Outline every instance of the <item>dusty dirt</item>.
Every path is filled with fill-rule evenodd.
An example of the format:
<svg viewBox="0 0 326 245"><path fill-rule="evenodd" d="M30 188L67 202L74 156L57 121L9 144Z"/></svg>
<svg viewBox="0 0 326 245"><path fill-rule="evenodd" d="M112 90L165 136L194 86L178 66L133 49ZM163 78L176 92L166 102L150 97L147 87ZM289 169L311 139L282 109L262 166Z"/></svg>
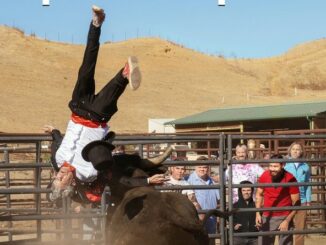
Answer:
<svg viewBox="0 0 326 245"><path fill-rule="evenodd" d="M310 235L307 239L306 237L305 244L308 245L320 245L325 244L326 240L326 236Z"/></svg>
<svg viewBox="0 0 326 245"><path fill-rule="evenodd" d="M97 92L122 67L129 55L135 55L139 58L143 75L143 82L139 90L133 92L128 88L119 101L119 111L110 122L113 129L121 133L147 132L148 118L178 118L213 108L235 105L250 105L280 103L294 101L310 101L324 99L326 94L326 39L300 45L280 56L263 59L228 59L221 57L205 55L161 39L148 38L131 40L115 43L107 43L101 46L96 72ZM1 118L0 123L0 132L40 132L40 128L45 124L52 124L64 131L70 114L67 104L69 102L83 54L84 46L52 42L25 35L18 30L0 26L0 67L1 71L0 88L1 92L0 103Z"/></svg>

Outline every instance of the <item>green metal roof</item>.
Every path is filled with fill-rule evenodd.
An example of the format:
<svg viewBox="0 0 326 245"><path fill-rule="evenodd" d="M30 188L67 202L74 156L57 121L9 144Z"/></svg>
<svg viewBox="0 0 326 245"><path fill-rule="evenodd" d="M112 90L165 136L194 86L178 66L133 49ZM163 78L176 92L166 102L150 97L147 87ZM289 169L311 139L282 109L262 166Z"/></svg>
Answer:
<svg viewBox="0 0 326 245"><path fill-rule="evenodd" d="M316 116L321 113L326 111L326 101L322 101L320 102L314 102L290 104L284 104L272 105L258 106L238 107L234 107L215 109L210 110L178 119L166 123L164 124L180 125L193 124L226 122L263 120L270 119L295 118Z"/></svg>

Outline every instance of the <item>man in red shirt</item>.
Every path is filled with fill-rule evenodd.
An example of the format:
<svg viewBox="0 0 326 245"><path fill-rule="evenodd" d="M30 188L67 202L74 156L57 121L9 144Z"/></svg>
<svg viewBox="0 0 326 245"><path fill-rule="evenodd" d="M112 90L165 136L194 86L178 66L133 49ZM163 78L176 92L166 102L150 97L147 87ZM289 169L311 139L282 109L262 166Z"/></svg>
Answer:
<svg viewBox="0 0 326 245"><path fill-rule="evenodd" d="M281 187L282 186L276 187L272 186L270 187L258 187L256 194L256 208L283 207L300 205L299 186ZM256 214L256 226L262 231L287 231L293 228L293 218L296 212L297 211L284 210L280 211L264 211L262 215L258 211ZM294 176L285 170L284 169L284 163L273 162L269 164L269 169L264 172L257 182L261 184L280 183L293 183L297 182ZM275 239L275 235L270 236L260 236L258 240L258 245L265 245L274 244ZM286 235L280 235L279 240L280 245L293 245L293 234L288 234ZM282 159L282 155L274 155L271 159Z"/></svg>

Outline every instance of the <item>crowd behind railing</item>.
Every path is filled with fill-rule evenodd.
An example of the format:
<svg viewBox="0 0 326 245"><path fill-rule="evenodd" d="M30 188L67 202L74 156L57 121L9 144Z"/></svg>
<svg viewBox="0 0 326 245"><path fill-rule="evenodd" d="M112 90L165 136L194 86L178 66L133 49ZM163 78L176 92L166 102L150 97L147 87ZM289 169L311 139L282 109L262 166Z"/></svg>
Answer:
<svg viewBox="0 0 326 245"><path fill-rule="evenodd" d="M320 219L318 228L324 228L325 202L319 202L325 200L325 171L322 153L311 154L311 149L320 149L317 144L307 146L304 140L296 139L288 146L283 146L282 150L277 151L271 147L258 143L258 148L251 143L263 142L265 139L253 140L245 140L233 147L234 142L228 142L228 148L221 150L221 143L224 139L217 136L198 141L196 137L173 138L165 137L158 138L131 139L127 137L117 137L115 154L137 152L148 157L155 155L168 145L188 145L189 148L175 150L164 165L168 167L167 178L163 185L157 186L159 191L177 191L187 196L198 211L200 219L203 219L208 209L216 209L232 211L228 220L221 218L210 217L205 225L213 244L216 237L224 244L273 244L275 235L279 235L279 244L290 244L294 237L295 244L303 244L306 233L325 233L323 229L307 229L307 224L313 225L312 217ZM3 161L1 166L1 185L6 188L1 190L1 213L6 217L16 213L21 213L25 210L20 205L16 209L13 204L26 203L31 200L35 201L35 193L42 193L34 207L26 211L34 212L37 221L36 214L40 216L36 226L41 226L42 215L47 211L53 213L52 204L44 196L52 190L42 188L49 183L52 175L51 165L44 162L49 162L49 152L46 144L40 144L30 152L35 151L37 158L36 163L29 159L29 163L19 164L16 159L21 159L17 154L22 154L26 160L31 156L26 147L21 148L3 144ZM97 212L111 203L100 203L98 207L81 205L72 202L62 206L66 213L72 213L71 219L78 217L78 213L84 213L95 212L99 218L103 213ZM94 238L94 228L99 221L95 218L81 224L85 233L84 239ZM32 176L14 178L8 170L28 170ZM17 228L12 224L2 230L2 234L8 234ZM13 194L25 194L24 198L18 201L13 198ZM210 142L210 148L202 148L198 142ZM40 176L39 180L29 183L26 190L26 183L35 176ZM28 169L36 165L40 167L37 169ZM307 211L310 217L310 224L307 220ZM16 160L9 159L8 152L12 152L10 157ZM27 217L19 219L28 221ZM10 222L16 219L6 219ZM308 148L310 153L304 152ZM12 180L8 186L8 179ZM12 235L20 232L16 230ZM315 182L316 177L320 182Z"/></svg>

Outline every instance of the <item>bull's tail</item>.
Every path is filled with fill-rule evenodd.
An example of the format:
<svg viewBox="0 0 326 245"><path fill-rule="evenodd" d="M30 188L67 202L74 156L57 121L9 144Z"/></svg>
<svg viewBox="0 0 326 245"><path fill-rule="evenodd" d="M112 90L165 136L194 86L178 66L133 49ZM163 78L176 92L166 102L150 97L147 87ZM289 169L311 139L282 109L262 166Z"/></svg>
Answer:
<svg viewBox="0 0 326 245"><path fill-rule="evenodd" d="M203 224L205 224L210 216L214 216L226 219L231 215L235 213L238 209L234 209L231 211L225 210L227 211L221 211L217 209L210 209L212 210L208 210L208 211L205 215L205 216L203 220Z"/></svg>

